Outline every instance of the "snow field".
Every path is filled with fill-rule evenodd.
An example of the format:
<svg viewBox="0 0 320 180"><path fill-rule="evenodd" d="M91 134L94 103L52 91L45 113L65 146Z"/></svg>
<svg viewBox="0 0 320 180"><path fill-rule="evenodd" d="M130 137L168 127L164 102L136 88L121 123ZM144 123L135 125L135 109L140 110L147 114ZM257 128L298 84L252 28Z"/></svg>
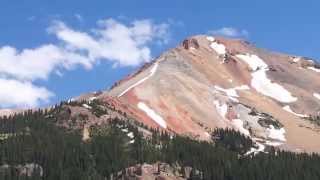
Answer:
<svg viewBox="0 0 320 180"><path fill-rule="evenodd" d="M246 54L246 55L239 54L235 56L237 57L248 64L249 66L253 71L251 74L252 75L251 86L257 90L260 93L266 96L268 96L281 102L285 103L289 103L297 101L296 97L292 96L290 92L280 85L276 83L274 83L269 79L268 78L266 73L269 69L268 70L268 66L262 59L255 55Z"/></svg>
<svg viewBox="0 0 320 180"><path fill-rule="evenodd" d="M147 115L159 125L163 128L167 128L167 125L164 119L152 109L142 102L139 102L138 104L138 108L145 112Z"/></svg>

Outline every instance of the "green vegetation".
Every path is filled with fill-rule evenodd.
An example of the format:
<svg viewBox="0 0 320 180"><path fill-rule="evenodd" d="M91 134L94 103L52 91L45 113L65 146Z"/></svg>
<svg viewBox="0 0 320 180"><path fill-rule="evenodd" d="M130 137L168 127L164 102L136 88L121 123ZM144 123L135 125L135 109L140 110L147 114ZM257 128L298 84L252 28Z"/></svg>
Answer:
<svg viewBox="0 0 320 180"><path fill-rule="evenodd" d="M270 118L259 118L258 122L262 127L269 128L271 124L274 128L279 129L283 127L283 126L280 122L273 120Z"/></svg>
<svg viewBox="0 0 320 180"><path fill-rule="evenodd" d="M320 116L311 116L307 118L310 122L311 120L311 123L315 124L316 126L320 126Z"/></svg>
<svg viewBox="0 0 320 180"><path fill-rule="evenodd" d="M93 107L91 108L91 112L98 117L101 117L103 115L108 114L108 113L107 109L103 106L101 104L98 100L94 100L90 102L89 101L89 106Z"/></svg>
<svg viewBox="0 0 320 180"><path fill-rule="evenodd" d="M283 127L283 125L281 123L272 116L266 113L259 112L254 108L252 108L250 112L248 114L252 116L259 116L258 122L262 127L269 128L271 124L274 128L279 129ZM247 106L247 107L251 108L248 106Z"/></svg>
<svg viewBox="0 0 320 180"><path fill-rule="evenodd" d="M216 130L213 134L214 142L199 142L186 137L176 136L150 129L153 133L152 137L144 138L142 134L138 131L137 126L125 121L114 119L107 124L97 127L91 127L90 131L91 139L83 143L80 130L68 131L56 125L56 119L51 113L60 111L61 105L49 111L40 110L35 112L30 111L23 114L0 118L0 134L11 134L10 138L0 140L0 179L11 180L16 179L23 180L30 179L35 180L40 179L51 180L95 180L110 179L111 176L116 177L116 173L129 166L144 162L151 163L158 161L192 167L202 172L197 176L190 179L238 180L283 180L320 179L320 156L315 154L298 154L287 152L277 151L272 148L270 152L247 156L242 155L253 145L252 141L239 133L232 130ZM31 163L39 165L43 170L43 177L38 171L34 171L30 177L12 168ZM132 132L133 136L127 134Z"/></svg>
<svg viewBox="0 0 320 180"><path fill-rule="evenodd" d="M237 152L240 154L244 154L250 150L254 145L254 142L249 138L237 131L236 131L229 129L217 129L213 132L212 136L215 141L215 145L218 146L223 147L227 149L232 151Z"/></svg>

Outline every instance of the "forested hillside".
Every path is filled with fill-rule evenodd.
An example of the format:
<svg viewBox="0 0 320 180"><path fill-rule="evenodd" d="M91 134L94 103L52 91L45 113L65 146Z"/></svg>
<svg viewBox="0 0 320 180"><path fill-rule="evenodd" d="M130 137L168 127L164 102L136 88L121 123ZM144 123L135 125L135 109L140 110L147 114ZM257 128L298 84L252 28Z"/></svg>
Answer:
<svg viewBox="0 0 320 180"><path fill-rule="evenodd" d="M283 152L270 148L270 152L248 155L244 155L253 145L252 141L239 133L232 130L217 129L212 135L214 142L201 142L185 137L172 135L168 133L152 130L152 136L144 136L138 124L133 124L127 120L115 118L100 126L91 127L90 140L83 142L81 131L62 128L56 125L58 120L53 114L61 109L62 104L50 110L30 111L9 117L1 117L0 122L0 179L9 180L17 179L22 180L28 179L65 180L83 180L116 179L125 178L124 169L136 164L146 163L165 162L171 164L177 164L181 167L192 167L191 179L238 180L297 180L308 179L313 180L320 179L320 156L315 154L297 154L289 152Z"/></svg>

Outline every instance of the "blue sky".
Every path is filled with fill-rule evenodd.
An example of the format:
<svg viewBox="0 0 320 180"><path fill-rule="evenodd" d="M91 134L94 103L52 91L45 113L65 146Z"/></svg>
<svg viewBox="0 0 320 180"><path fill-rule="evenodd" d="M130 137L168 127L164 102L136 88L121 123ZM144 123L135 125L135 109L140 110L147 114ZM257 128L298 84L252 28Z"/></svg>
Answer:
<svg viewBox="0 0 320 180"><path fill-rule="evenodd" d="M165 50L174 47L182 40L190 35L201 34L211 32L226 33L230 36L238 36L245 38L261 47L277 51L320 59L320 33L319 13L320 1L302 1L286 0L278 1L274 0L264 1L251 0L241 1L216 1L204 0L200 1L174 0L151 1L147 0L92 0L88 1L82 0L57 0L53 1L45 0L0 0L0 87L0 108L18 107L41 106L58 102L85 92L108 88L116 81L133 71L144 62L159 55ZM131 35L127 39L123 39L123 34L111 31L118 27ZM114 34L120 37L111 42L109 36ZM105 50L113 48L119 52L115 53ZM128 43L123 45L118 43L122 40ZM70 62L70 57L75 60Z"/></svg>

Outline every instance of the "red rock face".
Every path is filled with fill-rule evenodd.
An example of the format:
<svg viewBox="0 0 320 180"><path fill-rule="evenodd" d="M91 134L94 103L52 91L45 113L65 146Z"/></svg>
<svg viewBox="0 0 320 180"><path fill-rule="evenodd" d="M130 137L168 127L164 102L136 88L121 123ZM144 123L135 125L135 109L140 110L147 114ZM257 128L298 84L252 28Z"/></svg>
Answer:
<svg viewBox="0 0 320 180"><path fill-rule="evenodd" d="M146 115L146 114L141 111L137 109L135 105L138 104L139 101L132 91L129 91L126 95L125 97L127 101L127 103L123 103L119 98L113 97L104 97L104 101L105 101L112 104L115 108L115 109L125 113L129 116L133 117L134 118L138 121L152 128L159 128L157 124L147 116Z"/></svg>
<svg viewBox="0 0 320 180"><path fill-rule="evenodd" d="M231 121L231 120L239 118L238 117L237 113L233 108L233 107L229 105L228 108L227 115L226 113L226 118Z"/></svg>

